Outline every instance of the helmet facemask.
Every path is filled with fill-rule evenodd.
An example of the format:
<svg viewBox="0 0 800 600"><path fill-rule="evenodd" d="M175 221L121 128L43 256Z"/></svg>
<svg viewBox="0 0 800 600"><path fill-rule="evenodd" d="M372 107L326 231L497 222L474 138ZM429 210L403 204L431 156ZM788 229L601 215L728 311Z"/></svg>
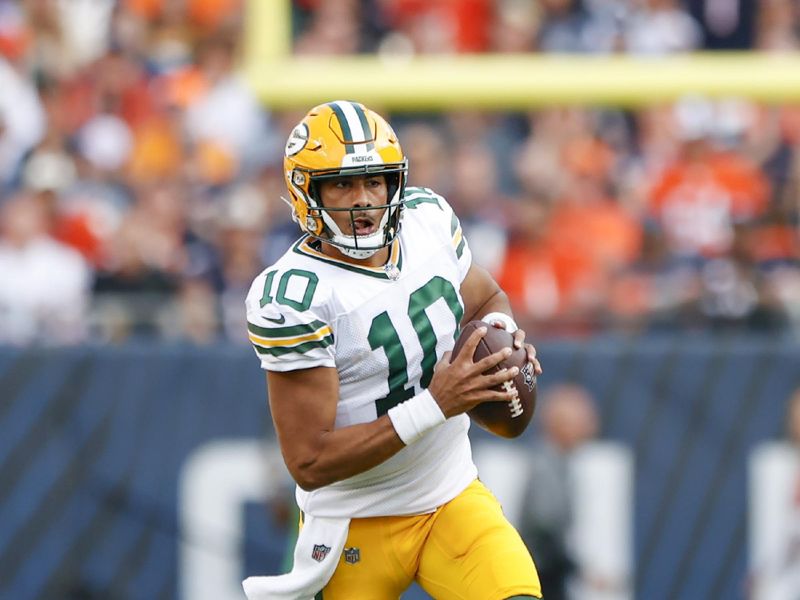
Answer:
<svg viewBox="0 0 800 600"><path fill-rule="evenodd" d="M302 194L308 207L305 223L300 223L309 236L334 246L347 256L357 259L369 258L381 249L390 245L399 232L403 207L402 197L405 186L406 162L394 165L383 165L353 169L343 169L322 174L316 173L305 173L308 179L307 192L297 186L293 186L293 192ZM387 203L380 205L335 208L325 207L319 192L322 181L344 177L377 175L385 176L387 189ZM362 215L373 215L384 209L374 232L364 235L356 234L356 220ZM348 213L352 234L344 233L330 213Z"/></svg>

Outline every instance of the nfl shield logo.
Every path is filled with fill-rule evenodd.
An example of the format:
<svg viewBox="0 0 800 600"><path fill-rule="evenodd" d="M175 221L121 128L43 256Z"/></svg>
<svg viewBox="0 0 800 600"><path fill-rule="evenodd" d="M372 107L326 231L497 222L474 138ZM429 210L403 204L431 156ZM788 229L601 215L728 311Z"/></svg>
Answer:
<svg viewBox="0 0 800 600"><path fill-rule="evenodd" d="M319 562L323 561L328 554L331 548L322 544L316 545L315 543L312 553L312 557L315 561Z"/></svg>
<svg viewBox="0 0 800 600"><path fill-rule="evenodd" d="M529 391L533 391L533 389L536 385L537 379L534 373L533 368L533 363L527 362L520 372L522 374L524 382Z"/></svg>
<svg viewBox="0 0 800 600"><path fill-rule="evenodd" d="M360 552L359 548L351 547L353 548L344 548L344 558L346 563L351 564L355 564L360 561Z"/></svg>

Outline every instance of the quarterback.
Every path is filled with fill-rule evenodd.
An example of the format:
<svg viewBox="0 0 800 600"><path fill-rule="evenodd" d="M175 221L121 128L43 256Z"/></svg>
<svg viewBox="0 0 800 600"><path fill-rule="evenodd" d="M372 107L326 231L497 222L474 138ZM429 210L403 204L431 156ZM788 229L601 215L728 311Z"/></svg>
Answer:
<svg viewBox="0 0 800 600"><path fill-rule="evenodd" d="M471 357L486 329L476 329L459 357L450 361L450 353L461 324L477 318L514 332L515 346L525 348L536 373L542 373L534 350L514 323L507 298L486 270L474 264L457 217L444 198L429 189L406 186L407 163L393 129L382 117L357 102L336 101L314 107L293 130L285 146L284 171L292 214L304 234L283 256L255 279L246 301L249 336L266 374L269 406L284 460L297 485L296 498L303 515L292 572L278 577L250 577L242 584L250 600L273 598L341 600L396 600L415 579L435 599L501 600L542 596L534 563L516 531L503 516L499 503L478 479L467 434L471 422L466 412L483 401L509 402L513 393L494 389L517 374L517 367L483 375L512 352L507 347L474 363Z"/></svg>

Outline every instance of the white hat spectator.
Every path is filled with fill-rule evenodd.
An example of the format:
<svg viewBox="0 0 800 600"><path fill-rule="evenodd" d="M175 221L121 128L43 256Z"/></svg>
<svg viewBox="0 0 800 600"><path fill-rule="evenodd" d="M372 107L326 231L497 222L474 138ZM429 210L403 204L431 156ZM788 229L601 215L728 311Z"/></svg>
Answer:
<svg viewBox="0 0 800 600"><path fill-rule="evenodd" d="M715 108L713 103L708 99L698 96L686 96L677 102L674 107L673 114L678 138L684 141L691 141L706 138L713 133L715 125Z"/></svg>
<svg viewBox="0 0 800 600"><path fill-rule="evenodd" d="M45 131L45 115L38 96L31 82L21 77L5 60L0 57L0 129L0 185L10 179L24 154L39 142Z"/></svg>
<svg viewBox="0 0 800 600"><path fill-rule="evenodd" d="M35 152L26 163L22 173L22 180L25 188L36 192L45 191L61 191L69 188L76 181L76 167L71 157L65 153L57 151L46 150Z"/></svg>
<svg viewBox="0 0 800 600"><path fill-rule="evenodd" d="M129 128L123 120L113 115L101 113L88 122L79 132L78 143L81 154L93 165L101 170L114 171L123 166L129 158L133 145L133 137Z"/></svg>

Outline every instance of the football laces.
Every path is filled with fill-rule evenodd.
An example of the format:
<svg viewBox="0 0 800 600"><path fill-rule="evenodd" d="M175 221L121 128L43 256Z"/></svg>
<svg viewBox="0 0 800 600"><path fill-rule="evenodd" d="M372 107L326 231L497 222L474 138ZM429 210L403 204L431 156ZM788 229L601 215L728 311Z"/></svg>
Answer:
<svg viewBox="0 0 800 600"><path fill-rule="evenodd" d="M519 396L518 391L513 381L505 381L503 385L504 390L513 394L512 398L508 403L512 419L513 418L520 417L524 411Z"/></svg>

